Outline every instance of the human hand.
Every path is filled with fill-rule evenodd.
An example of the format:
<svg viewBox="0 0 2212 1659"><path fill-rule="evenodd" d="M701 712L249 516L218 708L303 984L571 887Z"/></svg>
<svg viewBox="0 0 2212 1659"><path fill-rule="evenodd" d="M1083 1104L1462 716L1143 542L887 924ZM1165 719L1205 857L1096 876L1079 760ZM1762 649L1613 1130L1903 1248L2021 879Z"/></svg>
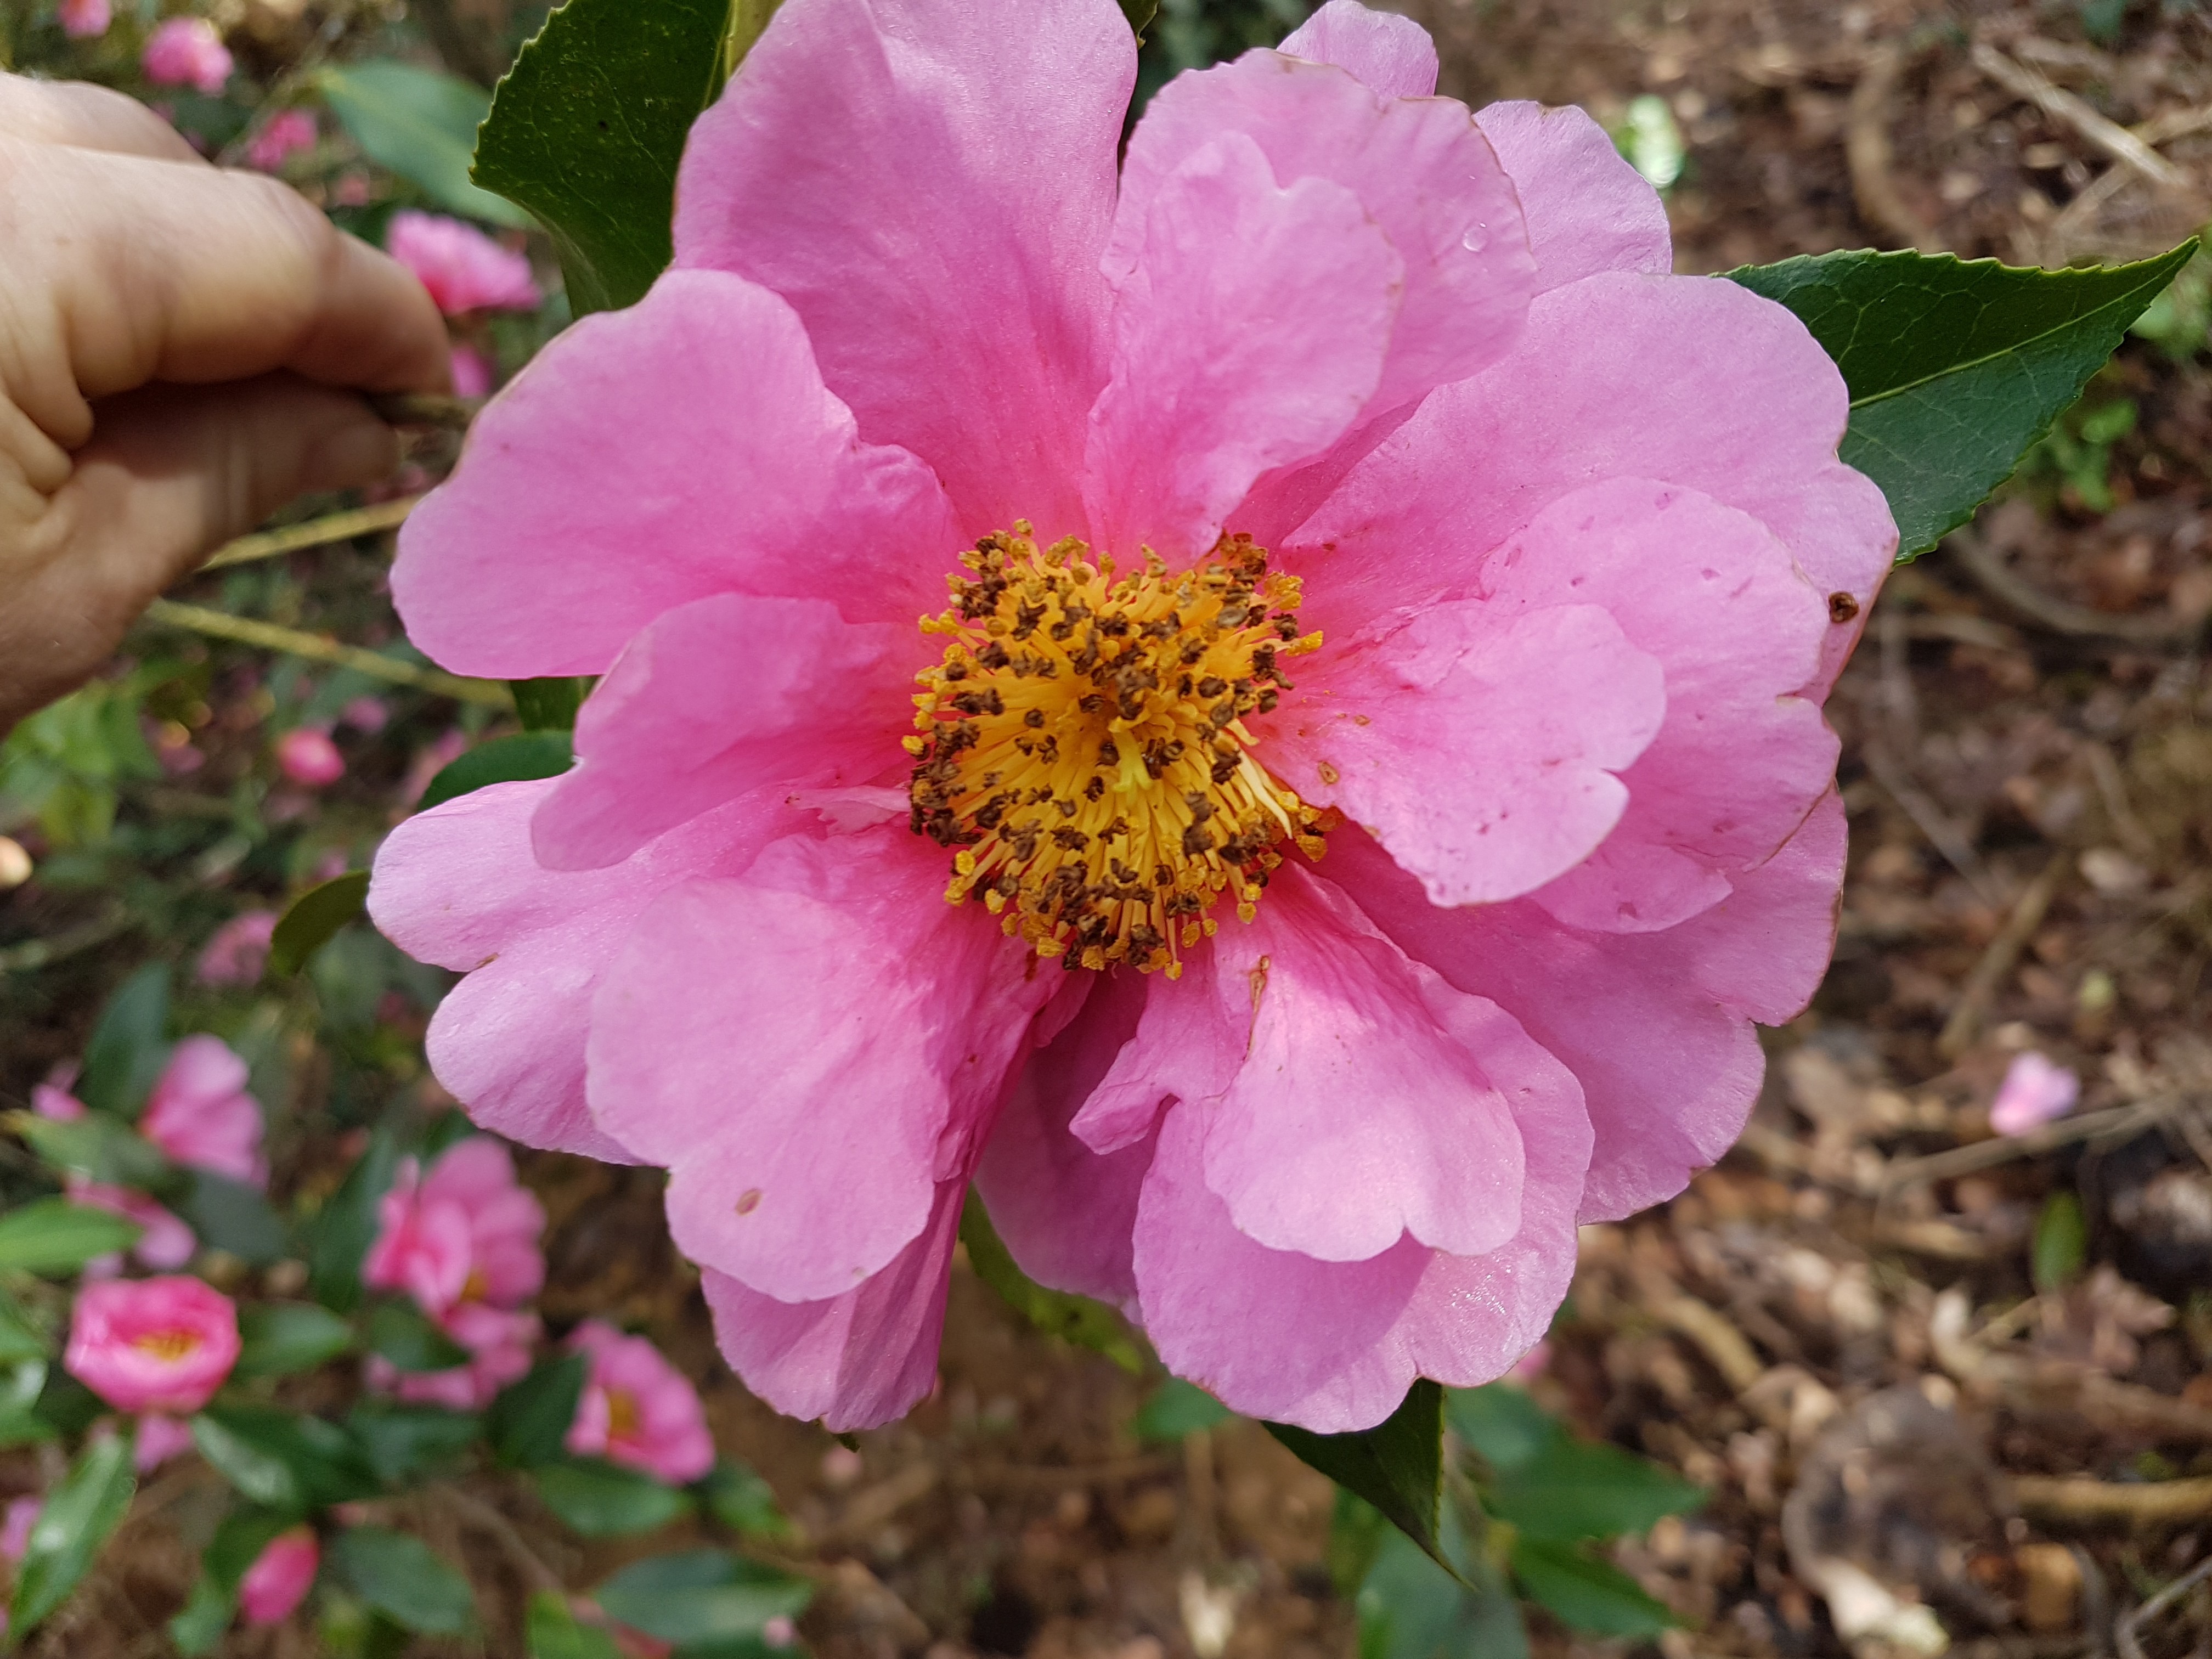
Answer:
<svg viewBox="0 0 2212 1659"><path fill-rule="evenodd" d="M126 96L92 87L0 76L0 735L25 714L91 676L145 605L217 544L247 530L298 493L364 484L390 473L399 458L396 437L357 393L442 390L447 383L447 342L435 307L416 279L382 253L340 232L298 194L273 179L211 167L159 118Z"/></svg>

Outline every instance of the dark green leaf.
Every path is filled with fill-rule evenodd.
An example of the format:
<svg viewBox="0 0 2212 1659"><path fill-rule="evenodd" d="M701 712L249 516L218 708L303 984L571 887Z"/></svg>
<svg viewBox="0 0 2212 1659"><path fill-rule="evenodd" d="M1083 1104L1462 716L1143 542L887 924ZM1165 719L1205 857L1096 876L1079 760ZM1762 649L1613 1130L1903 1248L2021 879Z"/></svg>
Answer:
<svg viewBox="0 0 2212 1659"><path fill-rule="evenodd" d="M284 1257L289 1246L286 1229L259 1189L209 1170L195 1170L189 1172L191 1183L179 1206L182 1217L191 1224L202 1243L235 1256L251 1267L265 1267Z"/></svg>
<svg viewBox="0 0 2212 1659"><path fill-rule="evenodd" d="M592 688L592 679L586 676L562 676L508 682L517 714L527 733L572 732L580 707Z"/></svg>
<svg viewBox="0 0 2212 1659"><path fill-rule="evenodd" d="M359 1401L347 1416L347 1425L380 1479L390 1486L404 1485L455 1466L483 1432L483 1419L476 1415L372 1398Z"/></svg>
<svg viewBox="0 0 2212 1659"><path fill-rule="evenodd" d="M1288 1425L1268 1423L1267 1428L1302 1460L1372 1504L1431 1556L1441 1561L1438 1529L1442 1474L1443 1390L1431 1380L1417 1379L1396 1413L1373 1429L1356 1433L1322 1435Z"/></svg>
<svg viewBox="0 0 2212 1659"><path fill-rule="evenodd" d="M474 179L533 212L553 236L574 313L626 307L640 299L671 258L674 181L685 137L723 77L726 26L732 21L731 0L661 0L649 7L630 0L569 0L554 11L501 82L477 142Z"/></svg>
<svg viewBox="0 0 2212 1659"><path fill-rule="evenodd" d="M787 1534L792 1530L768 1483L747 1466L723 1458L699 1485L699 1492L712 1515L726 1527L747 1536L773 1539Z"/></svg>
<svg viewBox="0 0 2212 1659"><path fill-rule="evenodd" d="M2087 1237L2085 1213L2077 1194L2063 1189L2050 1195L2039 1214L2032 1243L2032 1279L2039 1291L2060 1291L2081 1276L2087 1261Z"/></svg>
<svg viewBox="0 0 2212 1659"><path fill-rule="evenodd" d="M1992 259L1962 262L1953 256L1850 250L1729 271L1728 277L1791 309L1837 362L1850 392L1852 410L1840 456L1881 486L1900 529L1899 559L1916 557L1968 518L2111 356L2125 330L2189 261L2196 241L2136 264L2054 270L2008 268Z"/></svg>
<svg viewBox="0 0 2212 1659"><path fill-rule="evenodd" d="M288 907L272 933L266 972L280 979L298 973L310 957L343 927L364 917L370 876L368 871L355 871L335 878L304 892Z"/></svg>
<svg viewBox="0 0 2212 1659"><path fill-rule="evenodd" d="M568 769L572 760L570 738L566 732L530 731L493 739L464 753L434 775L417 804L417 811L425 811L495 783L556 776Z"/></svg>
<svg viewBox="0 0 2212 1659"><path fill-rule="evenodd" d="M16 1642L57 1609L76 1587L127 1511L135 1489L131 1436L123 1433L94 1440L87 1445L64 1479L49 1493L30 1533L25 1553L16 1566L9 1613L9 1638Z"/></svg>
<svg viewBox="0 0 2212 1659"><path fill-rule="evenodd" d="M27 1358L0 1368L0 1448L46 1441L56 1437L56 1427L38 1413L37 1407L50 1373L50 1363L43 1358Z"/></svg>
<svg viewBox="0 0 2212 1659"><path fill-rule="evenodd" d="M1571 1628L1603 1637L1651 1638L1677 1624L1671 1613L1619 1569L1589 1554L1583 1546L1516 1537L1511 1550L1511 1569L1528 1595Z"/></svg>
<svg viewBox="0 0 2212 1659"><path fill-rule="evenodd" d="M1120 0L1120 6L1131 27L1139 46L1145 44L1146 32L1155 18L1158 10L1159 0Z"/></svg>
<svg viewBox="0 0 2212 1659"><path fill-rule="evenodd" d="M191 1420L195 1441L202 1455L245 1498L268 1508L296 1515L375 1493L379 1483L359 1444L339 1425L269 1406L210 1407Z"/></svg>
<svg viewBox="0 0 2212 1659"><path fill-rule="evenodd" d="M1548 1442L1535 1456L1498 1475L1481 1494L1487 1510L1530 1538L1560 1542L1641 1533L1662 1516L1698 1508L1708 1495L1703 1488L1685 1482L1653 1462L1607 1443L1585 1442L1563 1432Z"/></svg>
<svg viewBox="0 0 2212 1659"><path fill-rule="evenodd" d="M365 1336L370 1348L403 1372L433 1372L451 1370L466 1364L470 1355L408 1300L395 1298L378 1301L368 1311Z"/></svg>
<svg viewBox="0 0 2212 1659"><path fill-rule="evenodd" d="M1170 1376L1139 1411L1132 1425L1139 1438L1150 1443L1176 1442L1195 1431L1210 1428L1231 1418L1235 1414L1208 1392L1182 1379Z"/></svg>
<svg viewBox="0 0 2212 1659"><path fill-rule="evenodd" d="M204 1575L195 1581L185 1607L170 1619L167 1626L172 1641L185 1659L196 1659L212 1651L227 1632L236 1613L235 1592L227 1591Z"/></svg>
<svg viewBox="0 0 2212 1659"><path fill-rule="evenodd" d="M690 1494L665 1485L642 1472L598 1460L575 1459L545 1465L536 1471L538 1494L544 1503L572 1529L586 1537L612 1536L648 1531L666 1523L690 1508Z"/></svg>
<svg viewBox="0 0 2212 1659"><path fill-rule="evenodd" d="M574 1419L586 1375L586 1359L580 1353L544 1361L495 1397L488 1413L486 1428L499 1461L511 1467L527 1468L558 1462L565 1456L565 1437Z"/></svg>
<svg viewBox="0 0 2212 1659"><path fill-rule="evenodd" d="M474 1596L467 1579L413 1535L374 1528L357 1526L341 1534L331 1547L327 1559L335 1575L370 1607L414 1632L456 1636L474 1626Z"/></svg>
<svg viewBox="0 0 2212 1659"><path fill-rule="evenodd" d="M75 1120L48 1119L27 1111L8 1115L7 1127L27 1143L46 1164L106 1184L148 1188L161 1185L171 1169L161 1152L122 1118L106 1111L91 1111Z"/></svg>
<svg viewBox="0 0 2212 1659"><path fill-rule="evenodd" d="M1466 1549L1455 1517L1445 1516L1443 1546L1458 1571L1449 1571L1400 1532L1383 1528L1371 1564L1353 1601L1358 1621L1360 1659L1528 1659L1528 1641L1519 1607L1486 1551Z"/></svg>
<svg viewBox="0 0 2212 1659"><path fill-rule="evenodd" d="M55 1345L31 1315L3 1288L0 1288L0 1364L46 1358L52 1354Z"/></svg>
<svg viewBox="0 0 2212 1659"><path fill-rule="evenodd" d="M1451 1429L1496 1474L1522 1468L1564 1430L1522 1389L1507 1383L1493 1383L1474 1389L1446 1390L1445 1416Z"/></svg>
<svg viewBox="0 0 2212 1659"><path fill-rule="evenodd" d="M794 1617L805 1609L811 1596L811 1585L720 1551L700 1550L640 1559L616 1573L592 1592L592 1598L611 1619L664 1641L682 1644L724 1642L758 1634L770 1618Z"/></svg>
<svg viewBox="0 0 2212 1659"><path fill-rule="evenodd" d="M105 1402L83 1384L58 1366L49 1365L33 1412L60 1437L72 1438L82 1434L110 1409Z"/></svg>
<svg viewBox="0 0 2212 1659"><path fill-rule="evenodd" d="M170 974L167 964L151 963L132 973L110 998L86 1047L83 1070L76 1089L76 1096L92 1109L135 1119L167 1061L168 1050L165 1037L170 997Z"/></svg>
<svg viewBox="0 0 2212 1659"><path fill-rule="evenodd" d="M1121 1316L1101 1303L1082 1296L1045 1289L1024 1274L991 1224L980 1198L971 1190L965 1202L958 1230L972 1271L1034 1325L1048 1334L1102 1353L1133 1375L1142 1375L1148 1368L1145 1349Z"/></svg>
<svg viewBox="0 0 2212 1659"><path fill-rule="evenodd" d="M0 1216L0 1267L50 1274L72 1273L94 1258L128 1249L141 1235L139 1224L104 1211L76 1206L58 1197L40 1200Z"/></svg>
<svg viewBox="0 0 2212 1659"><path fill-rule="evenodd" d="M316 1304L291 1303L248 1303L238 1310L242 1347L233 1374L240 1379L288 1376L313 1370L352 1348L356 1336L349 1322Z"/></svg>
<svg viewBox="0 0 2212 1659"><path fill-rule="evenodd" d="M388 1128L380 1127L373 1134L367 1150L315 1220L310 1258L310 1285L315 1298L325 1306L343 1313L353 1311L362 1299L361 1266L379 1228L378 1206L394 1179L399 1155L396 1140Z"/></svg>
<svg viewBox="0 0 2212 1659"><path fill-rule="evenodd" d="M375 60L319 71L314 83L334 113L369 157L417 187L435 203L457 213L514 228L527 228L530 220L513 205L471 182L471 153L491 100L480 88L453 76L392 60Z"/></svg>
<svg viewBox="0 0 2212 1659"><path fill-rule="evenodd" d="M569 1608L566 1598L558 1591L548 1589L533 1593L526 1607L526 1641L530 1659L620 1659L620 1652L611 1633L602 1627L580 1623Z"/></svg>
<svg viewBox="0 0 2212 1659"><path fill-rule="evenodd" d="M204 1573L223 1590L234 1592L245 1574L274 1539L299 1523L296 1518L282 1511L255 1507L242 1507L225 1515L202 1554L201 1565Z"/></svg>

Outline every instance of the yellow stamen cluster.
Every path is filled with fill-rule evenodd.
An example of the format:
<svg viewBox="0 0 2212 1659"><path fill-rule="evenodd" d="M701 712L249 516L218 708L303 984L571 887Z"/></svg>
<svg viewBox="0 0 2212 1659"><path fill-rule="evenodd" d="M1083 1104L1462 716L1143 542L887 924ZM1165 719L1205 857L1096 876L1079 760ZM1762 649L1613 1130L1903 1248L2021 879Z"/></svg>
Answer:
<svg viewBox="0 0 2212 1659"><path fill-rule="evenodd" d="M202 1343L199 1334L191 1330L179 1328L146 1332L131 1339L131 1346L164 1363L175 1363L193 1353Z"/></svg>
<svg viewBox="0 0 2212 1659"><path fill-rule="evenodd" d="M1178 975L1181 950L1216 930L1206 912L1226 892L1247 921L1287 838L1318 858L1326 823L1255 762L1243 716L1271 710L1284 689L1281 659L1317 648L1321 636L1297 633L1297 580L1267 570L1267 555L1245 537L1224 537L1202 565L1175 574L1148 552L1143 570L1117 579L1114 562L1072 537L1041 551L1023 522L961 556L970 575L948 578L955 605L921 628L950 637L939 662L919 674L910 827L956 853L948 901L981 900L1040 955L1095 970L1118 963Z"/></svg>

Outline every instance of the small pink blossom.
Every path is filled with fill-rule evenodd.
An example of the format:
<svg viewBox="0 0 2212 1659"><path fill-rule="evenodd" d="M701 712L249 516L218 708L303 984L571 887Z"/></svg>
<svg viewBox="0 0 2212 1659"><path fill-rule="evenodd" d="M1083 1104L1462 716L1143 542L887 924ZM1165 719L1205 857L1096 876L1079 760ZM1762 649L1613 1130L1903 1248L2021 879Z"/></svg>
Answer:
<svg viewBox="0 0 2212 1659"><path fill-rule="evenodd" d="M459 1412L482 1409L503 1389L529 1372L533 1346L542 1331L537 1315L494 1308L480 1302L464 1302L454 1306L437 1320L441 1329L471 1355L465 1364L429 1373L402 1371L380 1356L371 1355L364 1371L370 1388L392 1394L407 1403L437 1405Z"/></svg>
<svg viewBox="0 0 2212 1659"><path fill-rule="evenodd" d="M155 1413L141 1415L137 1421L133 1451L135 1467L142 1476L194 1447L193 1437L188 1424L176 1417Z"/></svg>
<svg viewBox="0 0 2212 1659"><path fill-rule="evenodd" d="M576 1417L566 1437L567 1449L581 1455L597 1455L642 1470L669 1484L682 1485L702 1478L713 1466L715 1452L699 1396L691 1383L647 1339L626 1335L595 1319L580 1324L570 1338L570 1347L590 1355L590 1371Z"/></svg>
<svg viewBox="0 0 2212 1659"><path fill-rule="evenodd" d="M221 95L234 69L234 60L214 25L204 17L178 16L167 19L157 26L145 43L141 59L141 70L149 82L156 86L191 86L207 96Z"/></svg>
<svg viewBox="0 0 2212 1659"><path fill-rule="evenodd" d="M201 984L222 987L252 986L262 977L278 915L271 909L255 909L241 913L222 925L210 939L196 962L195 977Z"/></svg>
<svg viewBox="0 0 2212 1659"><path fill-rule="evenodd" d="M1898 544L1881 491L1838 459L1850 398L1836 366L1785 308L1724 280L1675 275L1664 204L1581 111L1436 98L1437 50L1411 19L1331 0L1281 45L1170 81L1122 140L1136 52L1113 0L787 0L684 151L670 266L640 302L563 331L483 409L459 465L404 526L391 589L414 644L453 672L499 678L597 674L561 776L483 788L403 823L379 850L370 912L402 948L468 975L430 1025L431 1066L479 1123L528 1143L667 1168L666 1208L735 1369L779 1409L850 1430L900 1415L931 1389L960 1211L971 1183L1025 1272L1138 1316L1164 1362L1241 1413L1340 1433L1383 1420L1418 1376L1468 1387L1501 1376L1545 1334L1573 1275L1577 1229L1668 1198L1732 1143L1761 1085L1758 1026L1794 1018L1830 961L1845 834L1824 704Z"/></svg>
<svg viewBox="0 0 2212 1659"><path fill-rule="evenodd" d="M41 1116L58 1121L74 1121L83 1117L88 1109L71 1091L81 1068L76 1061L64 1061L54 1066L45 1080L33 1085L32 1095L33 1110Z"/></svg>
<svg viewBox="0 0 2212 1659"><path fill-rule="evenodd" d="M0 1521L0 1560L20 1561L27 1549L31 1532L43 1507L43 1498L33 1495L9 1499L5 1506L4 1521Z"/></svg>
<svg viewBox="0 0 2212 1659"><path fill-rule="evenodd" d="M373 1288L407 1291L428 1314L440 1318L467 1303L512 1309L537 1293L544 1280L544 1259L537 1243L545 1223L537 1199L515 1181L511 1155L496 1139L473 1136L451 1146L419 1179L414 1160L404 1161L394 1185L380 1201L380 1231L363 1262L363 1280Z"/></svg>
<svg viewBox="0 0 2212 1659"><path fill-rule="evenodd" d="M128 1252L132 1259L149 1269L167 1272L185 1266L197 1249L196 1237L186 1222L146 1194L129 1188L89 1181L72 1175L65 1184L67 1196L76 1204L107 1212L139 1224L143 1231ZM93 1258L82 1270L87 1279L114 1278L124 1270L120 1254Z"/></svg>
<svg viewBox="0 0 2212 1659"><path fill-rule="evenodd" d="M793 1645L796 1640L796 1628L794 1621L787 1615L776 1615L765 1621L762 1628L762 1638L765 1644L773 1649L786 1649Z"/></svg>
<svg viewBox="0 0 2212 1659"><path fill-rule="evenodd" d="M542 298L526 256L509 249L460 220L404 209L393 215L386 236L386 250L420 279L442 313L451 317L480 310L524 310L534 308Z"/></svg>
<svg viewBox="0 0 2212 1659"><path fill-rule="evenodd" d="M2037 1050L2027 1050L2014 1057L1990 1108L1990 1129L2001 1136L2023 1135L2068 1113L2078 1101L2080 1085L2076 1073L2055 1064Z"/></svg>
<svg viewBox="0 0 2212 1659"><path fill-rule="evenodd" d="M137 1127L173 1163L257 1185L266 1183L268 1170L260 1148L265 1125L259 1105L246 1089L250 1072L246 1060L215 1036L196 1033L179 1041L151 1091Z"/></svg>
<svg viewBox="0 0 2212 1659"><path fill-rule="evenodd" d="M337 781L345 773L345 761L326 731L314 727L296 727L280 735L275 742L275 753L279 769L289 780L307 787L322 787Z"/></svg>
<svg viewBox="0 0 2212 1659"><path fill-rule="evenodd" d="M314 116L305 109L289 108L276 113L248 143L245 155L250 167L266 172L277 172L293 154L312 148L317 141L318 131Z"/></svg>
<svg viewBox="0 0 2212 1659"><path fill-rule="evenodd" d="M339 724L348 726L365 735L374 735L382 731L389 722L390 708L381 698L363 696L349 700L339 714Z"/></svg>
<svg viewBox="0 0 2212 1659"><path fill-rule="evenodd" d="M58 18L64 34L72 39L94 39L105 34L112 23L111 0L61 0L58 9Z"/></svg>
<svg viewBox="0 0 2212 1659"><path fill-rule="evenodd" d="M313 1528L303 1524L287 1530L270 1540L241 1577L238 1587L238 1605L248 1626L271 1626L288 1619L312 1587L319 1565L319 1544Z"/></svg>
<svg viewBox="0 0 2212 1659"><path fill-rule="evenodd" d="M455 396L464 398L480 398L489 395L493 388L495 372L491 360L482 351L465 344L454 344L450 352L451 375Z"/></svg>
<svg viewBox="0 0 2212 1659"><path fill-rule="evenodd" d="M197 1278L179 1275L86 1285L78 1291L64 1364L70 1374L112 1407L125 1413L194 1413L205 1404L228 1377L240 1350L235 1307L232 1300Z"/></svg>

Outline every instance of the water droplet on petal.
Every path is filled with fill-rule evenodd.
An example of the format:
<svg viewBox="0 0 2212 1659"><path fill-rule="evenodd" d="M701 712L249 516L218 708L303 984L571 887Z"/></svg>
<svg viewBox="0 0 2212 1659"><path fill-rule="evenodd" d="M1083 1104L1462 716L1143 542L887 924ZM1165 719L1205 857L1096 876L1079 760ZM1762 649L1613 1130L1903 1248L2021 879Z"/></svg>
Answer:
<svg viewBox="0 0 2212 1659"><path fill-rule="evenodd" d="M1479 252L1486 246L1488 237L1486 222L1479 222L1469 228L1462 236L1462 245L1468 251Z"/></svg>

